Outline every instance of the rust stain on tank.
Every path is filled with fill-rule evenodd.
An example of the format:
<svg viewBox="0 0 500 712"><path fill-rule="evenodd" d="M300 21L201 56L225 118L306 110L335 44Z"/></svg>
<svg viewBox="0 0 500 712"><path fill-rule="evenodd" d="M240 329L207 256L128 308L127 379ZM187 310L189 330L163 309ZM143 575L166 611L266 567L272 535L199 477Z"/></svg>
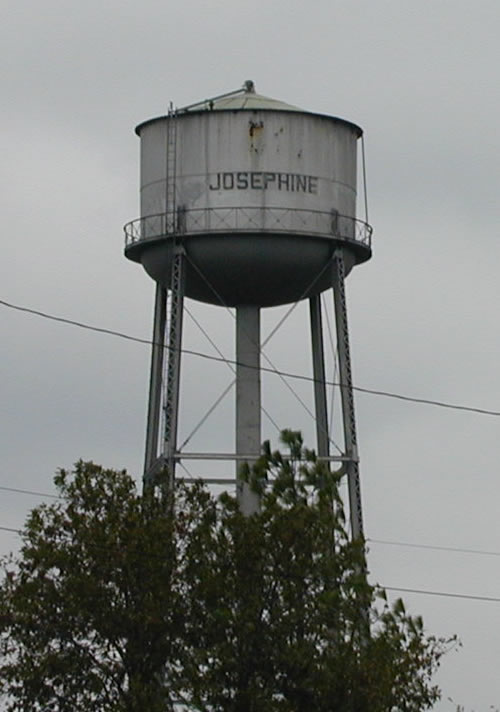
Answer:
<svg viewBox="0 0 500 712"><path fill-rule="evenodd" d="M249 148L251 152L257 153L257 154L263 150L263 145L262 140L264 135L263 133L264 125L263 121L255 121L249 120L249 128L248 130L250 143Z"/></svg>
<svg viewBox="0 0 500 712"><path fill-rule="evenodd" d="M263 121L258 122L250 121L249 124L249 135L252 139L255 136L259 136L259 135L264 127Z"/></svg>

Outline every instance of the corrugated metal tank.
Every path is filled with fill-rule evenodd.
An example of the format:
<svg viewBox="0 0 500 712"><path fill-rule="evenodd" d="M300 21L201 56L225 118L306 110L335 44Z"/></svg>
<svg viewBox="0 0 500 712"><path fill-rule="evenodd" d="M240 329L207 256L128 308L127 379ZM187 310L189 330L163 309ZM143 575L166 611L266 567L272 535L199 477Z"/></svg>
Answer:
<svg viewBox="0 0 500 712"><path fill-rule="evenodd" d="M141 218L127 225L126 257L141 263L155 281L168 285L174 240L181 241L187 255L186 295L200 301L231 306L252 304L264 307L293 302L331 287L330 271L326 267L335 247L343 245L346 269L371 257L370 228L356 218L356 166L357 142L362 133L359 127L343 119L311 113L255 93L250 82L242 95L210 101L141 123L136 129L141 141ZM166 175L175 185L175 206L170 205L173 194Z"/></svg>

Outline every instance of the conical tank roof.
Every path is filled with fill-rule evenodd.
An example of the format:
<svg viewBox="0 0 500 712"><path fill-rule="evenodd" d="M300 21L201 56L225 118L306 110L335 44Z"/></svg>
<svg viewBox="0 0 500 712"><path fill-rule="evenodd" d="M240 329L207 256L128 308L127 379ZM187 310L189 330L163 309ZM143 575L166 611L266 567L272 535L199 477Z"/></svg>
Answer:
<svg viewBox="0 0 500 712"><path fill-rule="evenodd" d="M199 101L189 105L175 109L175 115L180 116L193 113L199 113L219 111L275 111L300 113L318 116L348 125L354 128L359 138L362 134L362 129L353 123L337 117L309 111L280 100L256 93L254 81L246 80L241 89ZM144 121L136 127L136 132L139 136L142 128L151 123L165 120L166 116L161 116Z"/></svg>
<svg viewBox="0 0 500 712"><path fill-rule="evenodd" d="M301 108L276 99L256 93L254 82L249 80L245 82L241 90L225 95L208 99L187 107L179 109L180 112L193 110L197 111L210 110L208 111L239 110L243 109L252 110L274 110L281 111L304 112Z"/></svg>

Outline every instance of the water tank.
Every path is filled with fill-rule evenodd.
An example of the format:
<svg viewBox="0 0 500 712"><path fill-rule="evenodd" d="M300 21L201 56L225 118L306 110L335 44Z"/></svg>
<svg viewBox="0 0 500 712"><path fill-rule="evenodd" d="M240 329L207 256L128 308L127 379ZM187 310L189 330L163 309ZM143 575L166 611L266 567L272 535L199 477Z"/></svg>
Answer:
<svg viewBox="0 0 500 712"><path fill-rule="evenodd" d="M309 112L256 93L252 82L247 82L242 92L201 103L143 122L136 129L141 144L141 217L126 226L126 257L140 263L154 280L168 287L174 244L181 244L187 256L185 294L193 299L226 306L257 305L264 307L294 302L332 287L328 264L335 247L343 247L346 271L371 257L370 226L356 219L357 143L363 132L357 125L343 119Z"/></svg>

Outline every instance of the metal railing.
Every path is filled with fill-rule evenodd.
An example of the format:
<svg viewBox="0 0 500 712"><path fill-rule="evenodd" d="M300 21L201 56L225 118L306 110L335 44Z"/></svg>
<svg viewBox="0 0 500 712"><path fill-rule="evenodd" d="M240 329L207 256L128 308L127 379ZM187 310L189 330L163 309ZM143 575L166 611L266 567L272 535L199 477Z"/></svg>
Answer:
<svg viewBox="0 0 500 712"><path fill-rule="evenodd" d="M186 209L178 208L175 216L170 212L141 217L128 223L124 227L126 248L140 242L156 239L171 233L172 217L175 217L176 234L193 235L204 233L251 233L266 232L310 235L356 242L368 248L371 248L372 227L363 221L349 216L341 215L334 210L329 212L294 208L272 207L241 207L218 207Z"/></svg>

